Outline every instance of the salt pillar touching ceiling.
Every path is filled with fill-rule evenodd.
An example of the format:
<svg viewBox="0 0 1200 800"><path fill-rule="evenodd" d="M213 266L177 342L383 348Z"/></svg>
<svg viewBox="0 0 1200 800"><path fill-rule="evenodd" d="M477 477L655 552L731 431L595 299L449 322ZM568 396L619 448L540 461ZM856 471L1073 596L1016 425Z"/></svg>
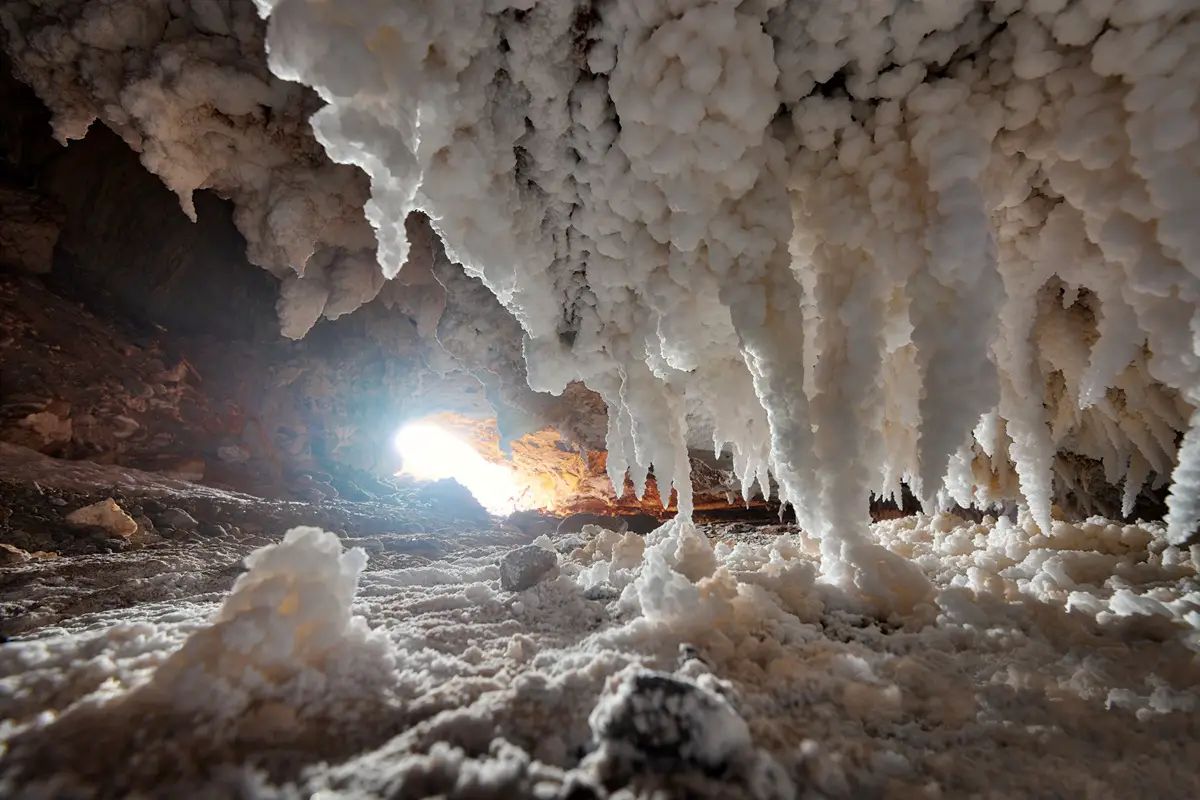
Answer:
<svg viewBox="0 0 1200 800"><path fill-rule="evenodd" d="M869 495L898 495L903 482L928 504L986 505L1018 497L1033 521L1049 530L1054 483L1074 458L1098 463L1130 509L1145 484L1170 481L1169 539L1183 542L1200 517L1200 233L1194 213L1200 198L1200 8L1196 0L825 0L389 1L239 0L25 0L0 7L7 43L19 71L54 111L59 138L77 137L96 118L115 128L189 208L191 191L207 187L233 200L252 261L281 276L284 332L298 336L319 317L344 314L376 294L408 259L405 219L416 210L429 216L450 257L490 289L521 326L528 381L534 390L556 393L580 379L608 404L608 469L616 482L629 469L638 484L650 467L689 509L688 448L701 440L731 452L746 489L772 476L806 528L821 536L825 573L852 584L902 586L895 564L865 538Z"/></svg>

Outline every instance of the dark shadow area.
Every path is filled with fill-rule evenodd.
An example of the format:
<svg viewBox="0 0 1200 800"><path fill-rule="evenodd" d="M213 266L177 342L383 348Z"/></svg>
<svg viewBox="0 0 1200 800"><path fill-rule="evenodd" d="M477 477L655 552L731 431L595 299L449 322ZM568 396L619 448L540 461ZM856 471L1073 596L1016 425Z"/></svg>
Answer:
<svg viewBox="0 0 1200 800"><path fill-rule="evenodd" d="M17 80L13 74L11 61L6 53L0 48L0 112L0 184L25 189L36 189L40 171L48 161L61 154L62 148L53 138L51 127L51 114L44 104L38 99L31 88Z"/></svg>
<svg viewBox="0 0 1200 800"><path fill-rule="evenodd" d="M0 52L0 209L0 265L41 276L50 291L78 302L97 315L153 331L155 325L177 335L209 335L223 341L271 341L279 338L275 309L277 279L246 262L246 242L234 224L232 204L204 190L194 194L197 218L194 224L181 210L177 197L143 167L138 156L117 134L96 122L85 138L63 147L53 137L50 112L29 87L14 77L10 60Z"/></svg>
<svg viewBox="0 0 1200 800"><path fill-rule="evenodd" d="M182 335L208 334L227 341L268 340L279 337L275 312L276 278L246 262L245 241L234 225L232 204L202 190L194 195L197 219L194 224L181 210L177 197L143 167L135 153L112 131L96 122L83 140L71 143L46 169L41 185L67 210L67 222L61 234L49 282L54 290L83 302L96 313L111 317L114 313Z"/></svg>

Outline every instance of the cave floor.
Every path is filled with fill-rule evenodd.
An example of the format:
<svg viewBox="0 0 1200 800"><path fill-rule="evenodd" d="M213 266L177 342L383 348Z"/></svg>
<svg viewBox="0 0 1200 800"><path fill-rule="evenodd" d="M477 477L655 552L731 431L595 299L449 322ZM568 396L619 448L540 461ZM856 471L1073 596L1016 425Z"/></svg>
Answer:
<svg viewBox="0 0 1200 800"><path fill-rule="evenodd" d="M30 551L58 551L0 568L0 793L7 797L539 797L1069 797L1200 797L1200 673L1195 658L1198 599L1196 553L1158 545L1156 526L1066 525L1041 538L989 520L913 517L873 525L876 541L919 564L938 592L933 602L893 614L817 579L816 545L791 526L731 523L693 527L675 523L643 538L593 530L535 540L557 554L557 565L524 591L505 591L498 560L536 537L496 520L458 517L462 503L431 493L408 504L267 501L117 467L57 460L0 444L0 541ZM331 600L353 558L276 548L283 571L275 601L249 607L245 588L232 591L247 556L298 524L321 526L368 553L353 599ZM746 728L651 694L631 705L643 718L623 733L596 734L596 708L635 664L670 673L683 685L724 695ZM175 521L122 538L64 524L67 512L110 497L136 517ZM303 643L316 635L333 637L319 659ZM268 643L293 659L267 664Z"/></svg>
<svg viewBox="0 0 1200 800"><path fill-rule="evenodd" d="M371 555L370 569L412 568L494 539L508 544L516 530L496 527L459 485L446 482L408 490L400 500L363 502L335 499L314 503L259 498L118 466L54 459L22 447L0 442L0 548L10 566L27 568L0 572L0 635L11 636L95 610L110 610L162 598L164 588L156 582L135 579L168 570L183 574L183 585L174 585L170 591L224 592L244 569L241 560L254 549L278 540L283 531L298 525L315 525L338 533L348 547L361 547ZM132 536L116 536L98 527L67 524L68 513L111 498L140 525Z"/></svg>

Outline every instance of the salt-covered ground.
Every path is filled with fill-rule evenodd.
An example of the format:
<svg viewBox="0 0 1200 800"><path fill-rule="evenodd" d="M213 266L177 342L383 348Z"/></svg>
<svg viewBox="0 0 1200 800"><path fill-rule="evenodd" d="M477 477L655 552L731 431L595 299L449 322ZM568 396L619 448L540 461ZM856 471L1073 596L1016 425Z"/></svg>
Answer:
<svg viewBox="0 0 1200 800"><path fill-rule="evenodd" d="M342 797L573 798L606 797L1200 797L1199 551L1165 546L1159 525L1057 524L1046 537L1002 521L973 524L942 515L887 521L872 527L875 540L919 565L934 587L903 614L882 610L892 600L855 598L819 580L817 545L792 528L725 525L700 529L674 522L645 538L588 528L580 535L532 540L516 531L463 532L439 557L374 561L318 529L299 529L254 552L229 593L193 578L204 564L242 555L235 541L203 541L92 557L25 563L6 572L26 574L20 592L88 592L82 573L119 575L124 602L31 627L0 647L1 793L7 797Z"/></svg>

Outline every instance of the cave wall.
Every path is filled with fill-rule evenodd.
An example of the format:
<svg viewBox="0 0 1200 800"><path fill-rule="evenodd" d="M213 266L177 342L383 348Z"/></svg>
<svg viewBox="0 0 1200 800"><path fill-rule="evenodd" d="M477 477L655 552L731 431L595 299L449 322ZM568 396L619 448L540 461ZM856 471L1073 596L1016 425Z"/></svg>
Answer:
<svg viewBox="0 0 1200 800"><path fill-rule="evenodd" d="M50 136L50 113L29 88L15 79L8 56L0 49L0 109L5 110L0 116L0 248L0 266L27 272L41 273L50 272L61 228L65 218L65 210L36 188L43 165L61 153L61 148Z"/></svg>
<svg viewBox="0 0 1200 800"><path fill-rule="evenodd" d="M0 107L5 110L0 116L0 182L9 188L28 189L36 187L41 170L47 162L61 153L62 147L51 136L51 114L30 87L15 78L11 58L0 48Z"/></svg>
<svg viewBox="0 0 1200 800"><path fill-rule="evenodd" d="M195 192L195 222L183 213L177 197L143 167L138 157L119 136L97 121L83 138L63 146L53 139L50 112L29 88L15 77L8 57L0 54L0 106L6 110L0 125L0 194L6 222L0 223L0 260L21 271L47 275L58 291L69 294L100 313L117 314L133 322L161 326L179 334L205 334L236 341L276 339L278 329L275 308L279 282L270 273L250 268L245 256L246 243L234 224L232 205L208 191Z"/></svg>
<svg viewBox="0 0 1200 800"><path fill-rule="evenodd" d="M234 224L231 205L208 191L195 192L196 221L188 219L174 194L146 170L128 144L99 122L83 138L62 146L51 137L50 114L29 88L14 78L6 58L0 61L0 99L6 112L0 119L0 266L7 270L0 288L0 438L54 455L136 466L269 494L285 494L288 476L343 467L384 474L396 466L387 443L390 432L406 418L447 409L484 417L491 413L477 383L447 359L432 370L426 362L434 342L422 341L413 318L380 303L358 315L322 323L301 343L281 337L275 309L278 278L247 263L245 241ZM42 219L29 218L27 209L43 209Z"/></svg>
<svg viewBox="0 0 1200 800"><path fill-rule="evenodd" d="M143 168L136 154L113 132L96 122L83 140L74 141L44 167L39 186L67 211L51 274L56 283L83 298L112 303L121 315L164 327L183 335L209 334L228 341L267 340L279 337L274 305L279 281L266 271L251 268L245 257L245 242L234 225L232 205L207 191L195 192L195 223L182 213L175 195Z"/></svg>

